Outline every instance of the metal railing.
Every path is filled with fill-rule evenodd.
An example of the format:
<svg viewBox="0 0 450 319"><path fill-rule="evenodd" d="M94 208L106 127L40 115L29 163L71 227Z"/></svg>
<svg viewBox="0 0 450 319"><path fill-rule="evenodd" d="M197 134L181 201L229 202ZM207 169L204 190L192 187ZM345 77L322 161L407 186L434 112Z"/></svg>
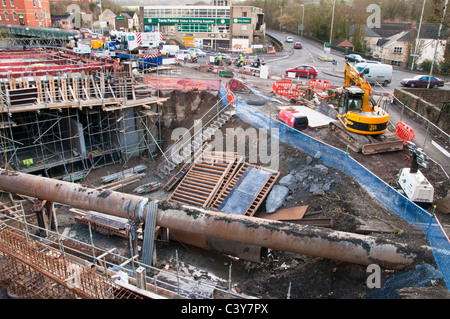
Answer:
<svg viewBox="0 0 450 319"><path fill-rule="evenodd" d="M116 291L122 287L121 282L156 294L165 298L171 298L178 296L186 298L203 299L207 297L203 291L211 292L215 290L221 292L227 298L247 299L252 297L232 291L231 269L228 271L230 275L228 279L221 279L211 280L207 278L195 278L180 271L182 261L179 260L177 250L174 255L176 262L175 271L162 269L144 264L138 260L138 256L127 257L116 253L114 249L102 248L94 244L91 227L89 224L90 242L84 242L68 236L58 231L58 226L53 230L45 229L28 222L22 208L23 218L18 219L0 212L3 221L0 221L0 254L5 254L12 259L0 263L0 268L10 269L10 273L14 274L14 264L18 261L33 265L34 271L43 275L48 278L45 282L41 281L43 287L53 287L56 283L64 288L60 290L60 295L52 294L48 296L49 289L43 289L38 292L30 291L31 286L23 286L21 290L24 297L43 298L67 298L122 299L124 295L128 299L137 297L132 290L122 294ZM0 274L0 286L15 286L14 277ZM140 287L142 276L141 269L145 269L144 285ZM35 234L41 231L46 233L45 239ZM33 275L23 280L29 281ZM78 262L84 261L84 265Z"/></svg>

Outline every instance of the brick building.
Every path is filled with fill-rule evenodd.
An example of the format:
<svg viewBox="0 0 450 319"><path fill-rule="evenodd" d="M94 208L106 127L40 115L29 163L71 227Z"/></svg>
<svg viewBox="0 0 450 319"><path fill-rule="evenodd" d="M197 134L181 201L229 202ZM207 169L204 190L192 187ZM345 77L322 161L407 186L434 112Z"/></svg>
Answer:
<svg viewBox="0 0 450 319"><path fill-rule="evenodd" d="M49 0L0 0L0 24L7 25L17 25L33 27L50 27L51 23L49 3Z"/></svg>

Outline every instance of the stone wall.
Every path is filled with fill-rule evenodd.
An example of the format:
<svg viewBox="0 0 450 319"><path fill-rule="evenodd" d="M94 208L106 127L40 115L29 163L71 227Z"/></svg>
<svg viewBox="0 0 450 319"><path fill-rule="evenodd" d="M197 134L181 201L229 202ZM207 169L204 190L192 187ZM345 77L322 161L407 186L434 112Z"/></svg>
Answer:
<svg viewBox="0 0 450 319"><path fill-rule="evenodd" d="M395 97L408 107L426 118L447 133L450 129L450 98L447 90L425 89L419 89L395 88L394 93Z"/></svg>

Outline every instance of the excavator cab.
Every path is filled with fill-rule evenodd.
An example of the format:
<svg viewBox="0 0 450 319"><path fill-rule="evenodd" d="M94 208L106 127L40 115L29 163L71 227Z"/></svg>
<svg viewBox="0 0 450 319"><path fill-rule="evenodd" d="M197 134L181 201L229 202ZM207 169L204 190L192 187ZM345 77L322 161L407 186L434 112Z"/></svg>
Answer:
<svg viewBox="0 0 450 319"><path fill-rule="evenodd" d="M349 87L344 89L344 90L340 97L338 107L338 114L342 115L350 111L360 112L362 110L363 106L364 90L357 87Z"/></svg>

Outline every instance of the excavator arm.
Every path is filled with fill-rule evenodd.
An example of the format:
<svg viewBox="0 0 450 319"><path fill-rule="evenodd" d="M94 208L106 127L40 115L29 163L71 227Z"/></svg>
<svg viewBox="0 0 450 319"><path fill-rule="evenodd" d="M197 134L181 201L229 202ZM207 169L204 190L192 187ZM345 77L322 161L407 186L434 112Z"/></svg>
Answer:
<svg viewBox="0 0 450 319"><path fill-rule="evenodd" d="M362 112L368 112L372 111L372 107L370 105L370 94L374 91L370 85L367 80L363 78L357 70L347 62L345 66L345 78L344 87L348 87L352 85L352 82L363 90L364 90L364 94L362 106Z"/></svg>

